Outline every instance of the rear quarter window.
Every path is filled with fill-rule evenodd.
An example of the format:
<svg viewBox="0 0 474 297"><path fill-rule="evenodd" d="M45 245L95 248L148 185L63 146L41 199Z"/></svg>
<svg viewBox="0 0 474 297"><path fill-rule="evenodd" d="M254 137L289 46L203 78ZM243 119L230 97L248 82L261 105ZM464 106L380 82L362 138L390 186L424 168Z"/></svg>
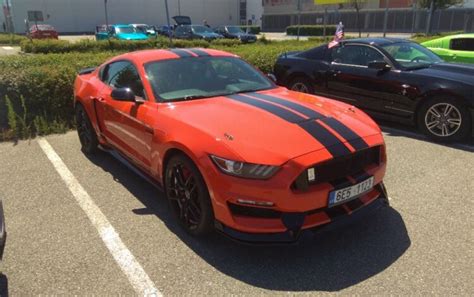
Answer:
<svg viewBox="0 0 474 297"><path fill-rule="evenodd" d="M450 49L454 50L467 51L474 51L474 38L458 38L456 39L452 39L450 43Z"/></svg>

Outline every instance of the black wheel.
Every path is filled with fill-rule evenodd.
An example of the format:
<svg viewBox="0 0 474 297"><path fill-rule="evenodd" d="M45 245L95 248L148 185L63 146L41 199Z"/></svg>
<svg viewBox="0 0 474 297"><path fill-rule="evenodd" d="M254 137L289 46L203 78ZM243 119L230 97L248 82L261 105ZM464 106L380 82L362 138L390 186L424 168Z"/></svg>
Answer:
<svg viewBox="0 0 474 297"><path fill-rule="evenodd" d="M92 154L97 152L99 142L95 131L93 127L86 111L81 104L77 104L75 109L76 117L76 125L78 134L81 144L81 149L84 153L88 154Z"/></svg>
<svg viewBox="0 0 474 297"><path fill-rule="evenodd" d="M213 229L214 216L208 190L206 185L199 171L192 161L187 157L183 155L175 155L169 161L166 166L165 173L165 190L169 203L171 209L181 226L189 233L195 236L203 236L209 234Z"/></svg>
<svg viewBox="0 0 474 297"><path fill-rule="evenodd" d="M314 92L314 88L310 80L304 77L296 77L289 83L288 88L290 90L304 93L308 93L313 94Z"/></svg>
<svg viewBox="0 0 474 297"><path fill-rule="evenodd" d="M471 123L472 120L469 114L468 108L456 99L440 98L432 98L434 99L427 100L421 107L418 113L418 127L428 136L438 141L448 142L460 140L466 138L470 131Z"/></svg>

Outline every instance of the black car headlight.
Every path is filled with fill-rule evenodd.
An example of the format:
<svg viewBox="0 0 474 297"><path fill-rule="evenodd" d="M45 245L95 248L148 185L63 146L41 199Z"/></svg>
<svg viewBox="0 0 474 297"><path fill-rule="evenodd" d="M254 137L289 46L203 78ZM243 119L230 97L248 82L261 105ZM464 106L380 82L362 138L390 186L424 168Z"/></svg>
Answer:
<svg viewBox="0 0 474 297"><path fill-rule="evenodd" d="M267 179L273 176L278 170L279 166L268 165L260 164L248 163L226 159L212 155L210 157L214 163L223 173L239 177L253 179Z"/></svg>

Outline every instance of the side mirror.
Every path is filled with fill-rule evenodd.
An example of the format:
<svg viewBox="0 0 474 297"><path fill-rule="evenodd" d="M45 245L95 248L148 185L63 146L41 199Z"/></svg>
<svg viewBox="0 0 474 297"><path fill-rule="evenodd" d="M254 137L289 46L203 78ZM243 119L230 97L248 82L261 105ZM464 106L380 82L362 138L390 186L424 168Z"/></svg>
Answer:
<svg viewBox="0 0 474 297"><path fill-rule="evenodd" d="M133 91L129 88L117 88L119 89L114 89L111 94L111 96L114 100L123 101L135 102L135 99L136 97Z"/></svg>
<svg viewBox="0 0 474 297"><path fill-rule="evenodd" d="M381 60L379 61L375 61L369 62L368 67L370 69L374 69L379 71L383 71L388 70L392 67L386 62Z"/></svg>
<svg viewBox="0 0 474 297"><path fill-rule="evenodd" d="M275 75L271 73L268 73L267 76L269 79L276 83L277 81L277 79Z"/></svg>

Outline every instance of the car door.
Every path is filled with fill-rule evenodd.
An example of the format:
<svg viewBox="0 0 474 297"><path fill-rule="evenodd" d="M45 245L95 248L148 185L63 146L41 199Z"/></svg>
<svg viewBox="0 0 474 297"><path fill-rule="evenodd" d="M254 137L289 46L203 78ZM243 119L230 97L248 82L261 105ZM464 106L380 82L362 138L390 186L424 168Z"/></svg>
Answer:
<svg viewBox="0 0 474 297"><path fill-rule="evenodd" d="M147 101L142 81L135 66L132 62L125 60L115 61L105 66L101 71L101 79L103 83L103 87L100 92L97 105L99 121L101 125L102 132L110 143L138 165L148 170L150 166L151 152L151 145L153 134L152 126L148 123L153 103ZM138 102L122 101L112 98L112 91L119 88L130 88L135 94Z"/></svg>
<svg viewBox="0 0 474 297"><path fill-rule="evenodd" d="M369 63L375 61L384 61L390 64L390 60L383 55L381 51L369 45L359 44L347 44L332 49L330 53L330 69L327 74L327 91L330 96L354 105L369 111L373 111L377 112L384 111L391 106L395 96L399 96L403 91L403 84L400 80L400 76L397 70L393 68L384 70L369 68Z"/></svg>

